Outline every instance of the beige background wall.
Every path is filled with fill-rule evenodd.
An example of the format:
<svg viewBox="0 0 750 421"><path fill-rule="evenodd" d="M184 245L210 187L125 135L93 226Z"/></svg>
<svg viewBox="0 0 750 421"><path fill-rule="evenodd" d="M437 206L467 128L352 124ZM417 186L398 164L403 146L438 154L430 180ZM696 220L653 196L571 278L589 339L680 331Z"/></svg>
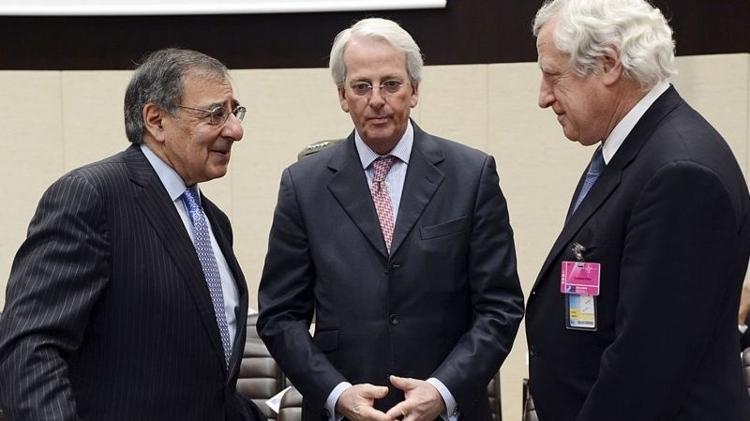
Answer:
<svg viewBox="0 0 750 421"><path fill-rule="evenodd" d="M517 245L520 278L527 294L539 268L560 229L573 189L592 152L566 140L550 110L540 110L536 105L539 74L536 63L426 67L419 105L412 114L424 129L489 152L498 159L501 185L508 199ZM66 171L127 148L122 119L122 96L131 72L123 71L5 71L0 73L0 124L2 131L3 160L0 166L0 188L4 202L0 209L0 290L4 290L13 257L22 240L38 200L45 188ZM234 148L230 172L225 178L207 183L202 187L231 217L235 233L235 248L251 290L251 307L257 307L256 293L281 170L294 161L298 151L309 143L323 139L344 137L352 128L349 117L340 110L334 88L326 69L298 69L290 70L237 70L233 72L240 100L248 109L244 140ZM750 54L678 57L680 75L673 80L681 94L715 126L729 142L747 176L750 147ZM515 346L503 369L503 407L506 420L520 420L521 379L527 375L523 326ZM4 294L0 296L0 307L4 306Z"/></svg>

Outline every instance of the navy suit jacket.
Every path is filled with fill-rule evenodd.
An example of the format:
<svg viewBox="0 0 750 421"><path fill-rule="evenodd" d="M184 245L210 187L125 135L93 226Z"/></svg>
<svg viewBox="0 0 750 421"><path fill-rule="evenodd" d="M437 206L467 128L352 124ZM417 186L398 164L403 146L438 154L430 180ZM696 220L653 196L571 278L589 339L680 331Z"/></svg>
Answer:
<svg viewBox="0 0 750 421"><path fill-rule="evenodd" d="M205 197L202 202L216 238L236 280L240 296L236 339L229 369L225 366L221 341L210 296L195 249L170 197L137 145L108 159L74 170L57 181L44 194L13 264L7 290L6 306L0 325L0 399L8 417L15 421L62 420L167 420L258 420L256 407L236 394L235 389L245 336L247 308L247 284L231 249L232 234L228 218Z"/></svg>
<svg viewBox="0 0 750 421"><path fill-rule="evenodd" d="M390 254L388 255L364 172L355 146L353 133L343 142L292 165L283 174L259 293L260 309L258 330L275 359L304 397L303 420L326 418L324 402L334 387L343 381L389 385L389 374L424 379L435 377L443 382L456 398L459 409L466 420L491 420L486 387L511 348L522 315L523 301L517 275L512 233L493 158L481 152L428 134L415 127L414 143L403 188ZM391 387L388 396L374 405L384 411L403 399L403 393ZM307 332L314 315L316 324L314 338Z"/></svg>
<svg viewBox="0 0 750 421"><path fill-rule="evenodd" d="M747 421L750 414L738 356L737 314L740 291L750 255L749 198L746 182L731 151L720 135L670 87L648 110L622 144L576 212L567 221L541 269L528 301L526 325L530 359L530 386L540 421L704 421L708 420ZM601 263L601 293L596 299L597 331L566 330L564 297L560 292L561 261L576 260L571 249L574 242L585 246L584 260Z"/></svg>

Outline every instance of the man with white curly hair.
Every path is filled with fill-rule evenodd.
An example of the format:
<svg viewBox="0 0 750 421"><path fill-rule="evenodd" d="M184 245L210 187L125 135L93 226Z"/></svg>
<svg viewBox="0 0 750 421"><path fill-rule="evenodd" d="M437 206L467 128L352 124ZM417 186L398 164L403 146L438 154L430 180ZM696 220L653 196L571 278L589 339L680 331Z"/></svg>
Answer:
<svg viewBox="0 0 750 421"><path fill-rule="evenodd" d="M567 139L597 149L574 194L563 229L542 267L528 300L526 325L529 351L531 391L540 421L663 421L750 420L748 396L743 387L738 351L737 317L739 296L750 253L749 199L747 185L733 154L720 134L682 99L668 80L675 72L672 32L661 12L644 0L549 0L538 10L533 27L542 75L538 106L553 109Z"/></svg>

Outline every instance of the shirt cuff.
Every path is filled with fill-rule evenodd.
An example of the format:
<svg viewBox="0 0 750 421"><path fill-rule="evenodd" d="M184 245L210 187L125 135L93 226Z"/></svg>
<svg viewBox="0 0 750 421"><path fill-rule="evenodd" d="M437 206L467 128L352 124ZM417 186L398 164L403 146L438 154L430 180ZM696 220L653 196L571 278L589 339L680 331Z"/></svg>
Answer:
<svg viewBox="0 0 750 421"><path fill-rule="evenodd" d="M437 389L443 400L445 404L446 411L440 415L443 420L450 421L457 421L459 414L457 404L453 395L448 389L439 379L433 377L425 380L432 385Z"/></svg>
<svg viewBox="0 0 750 421"><path fill-rule="evenodd" d="M745 333L748 329L748 325L746 324L738 324L738 329L741 334L745 334Z"/></svg>
<svg viewBox="0 0 750 421"><path fill-rule="evenodd" d="M335 407L340 396L343 392L353 386L348 382L341 382L332 390L328 397L326 401L326 409L328 413L330 421L341 421L344 417L341 415L336 413Z"/></svg>

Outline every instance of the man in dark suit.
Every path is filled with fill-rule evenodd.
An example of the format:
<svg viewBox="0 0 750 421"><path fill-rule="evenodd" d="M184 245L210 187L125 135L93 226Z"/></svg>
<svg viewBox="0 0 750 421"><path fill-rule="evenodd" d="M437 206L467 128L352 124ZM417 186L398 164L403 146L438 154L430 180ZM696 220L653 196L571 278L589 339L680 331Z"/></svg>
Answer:
<svg viewBox="0 0 750 421"><path fill-rule="evenodd" d="M745 179L725 140L665 82L674 73L672 32L660 11L643 0L550 0L538 11L534 25L542 77L538 105L554 111L567 139L598 147L576 190L564 227L543 265L529 298L526 325L529 349L531 390L540 421L664 421L749 420L748 397L742 386L736 321L740 291L750 255L749 198Z"/></svg>
<svg viewBox="0 0 750 421"><path fill-rule="evenodd" d="M197 183L225 175L233 143L242 139L241 120L246 112L235 99L226 67L216 60L196 51L170 49L153 52L134 72L125 96L125 124L131 146L120 154L72 171L53 184L43 196L12 268L0 330L0 398L9 418L15 421L61 420L148 420L243 421L263 419L255 406L234 391L245 340L247 290L244 277L232 251L232 233L228 217L197 190Z"/></svg>
<svg viewBox="0 0 750 421"><path fill-rule="evenodd" d="M259 332L275 359L304 397L303 420L315 420L336 418L386 420L431 420L442 415L445 419L491 420L485 388L510 350L523 312L512 233L493 158L479 151L427 134L409 119L410 108L416 106L422 65L420 50L410 35L394 22L376 18L362 20L338 35L331 51L331 67L342 109L350 114L356 130L343 142L307 158L284 170L259 293ZM307 332L314 316L314 336Z"/></svg>

